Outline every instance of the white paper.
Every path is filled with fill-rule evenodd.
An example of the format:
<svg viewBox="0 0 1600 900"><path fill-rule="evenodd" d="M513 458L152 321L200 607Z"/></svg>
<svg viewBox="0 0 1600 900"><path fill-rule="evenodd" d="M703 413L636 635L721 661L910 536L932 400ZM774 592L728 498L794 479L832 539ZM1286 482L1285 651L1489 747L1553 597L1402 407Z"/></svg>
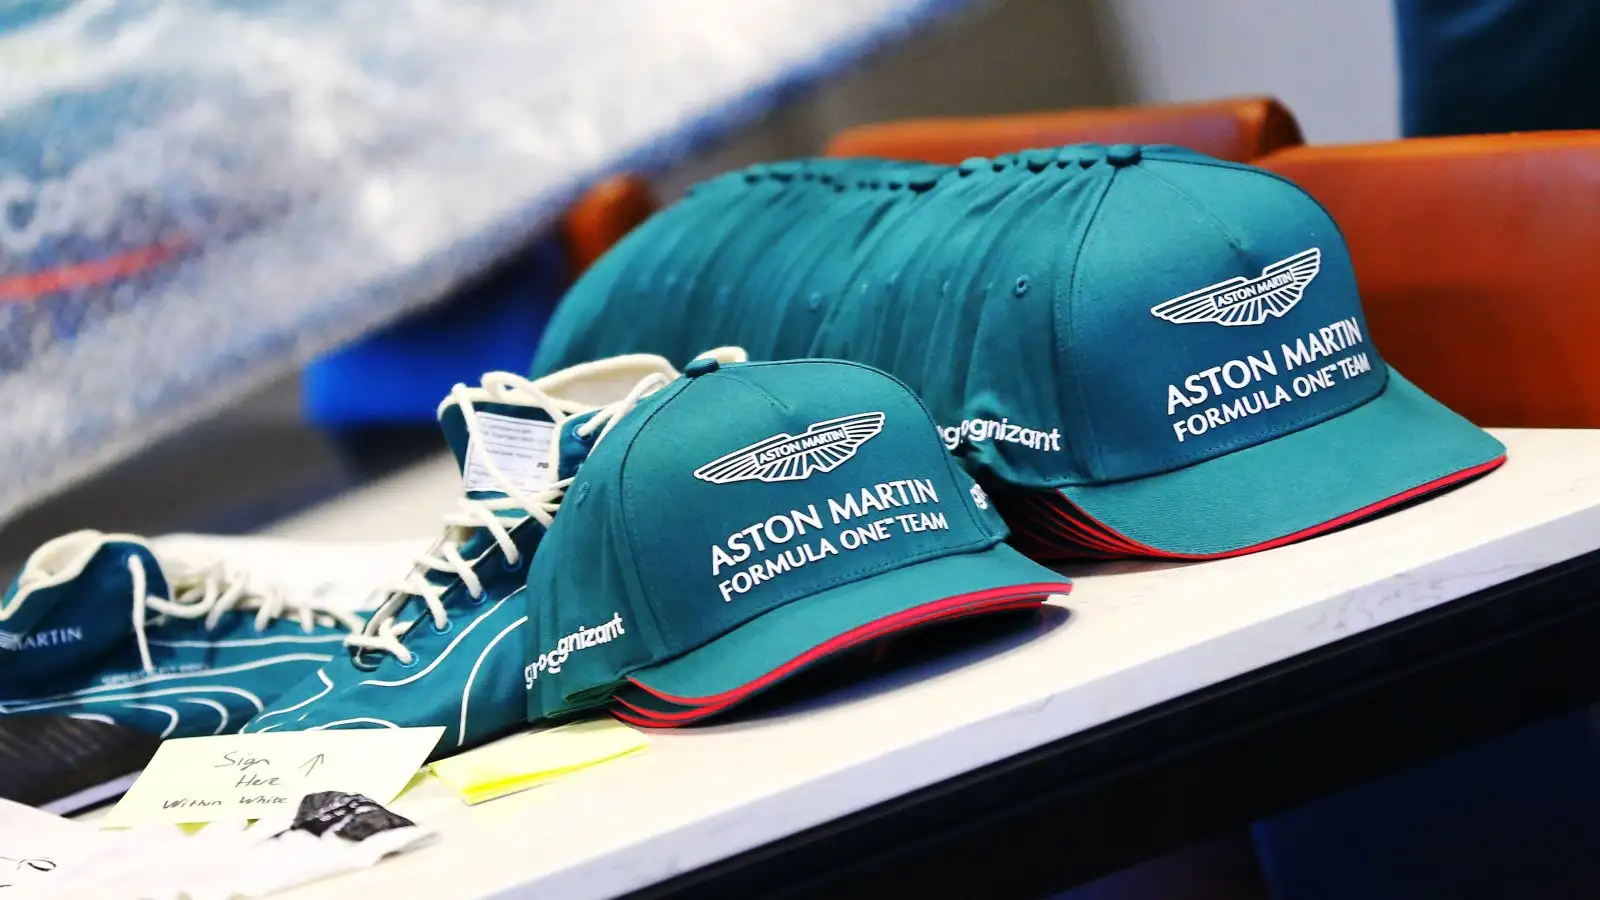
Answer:
<svg viewBox="0 0 1600 900"><path fill-rule="evenodd" d="M480 461L485 456L519 489L528 493L536 493L547 487L556 478L551 468L550 447L557 427L551 422L529 420L487 413L476 413L475 420L477 434L468 444L463 475L464 491L502 491L501 487Z"/></svg>
<svg viewBox="0 0 1600 900"><path fill-rule="evenodd" d="M153 824L130 829L102 831L58 818L73 829L66 833L72 862L58 868L51 877L38 877L11 890L0 889L0 897L22 900L79 900L104 897L120 900L240 900L267 896L313 881L379 864L384 858L420 848L436 835L428 828L416 825L399 827L354 842L330 830L319 837L302 830L288 830L296 817L293 810L250 824L241 821L213 822L192 835L173 825ZM0 835L9 826L0 809Z"/></svg>
<svg viewBox="0 0 1600 900"><path fill-rule="evenodd" d="M62 879L93 852L94 829L69 820L0 798L0 897L32 896L32 890Z"/></svg>

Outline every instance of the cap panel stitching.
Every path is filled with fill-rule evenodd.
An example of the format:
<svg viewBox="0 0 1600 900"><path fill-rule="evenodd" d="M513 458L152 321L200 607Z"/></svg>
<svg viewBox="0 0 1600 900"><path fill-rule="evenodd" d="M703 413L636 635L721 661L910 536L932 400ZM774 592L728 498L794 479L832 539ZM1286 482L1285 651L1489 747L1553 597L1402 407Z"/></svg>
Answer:
<svg viewBox="0 0 1600 900"><path fill-rule="evenodd" d="M1291 187L1314 204L1328 219L1342 240L1344 233L1338 222L1320 200L1296 182L1275 171L1247 164L1212 158L1182 158L1162 157L1163 162L1168 162L1224 169L1265 176Z"/></svg>
<svg viewBox="0 0 1600 900"><path fill-rule="evenodd" d="M675 387L670 385L662 390L674 390L671 396L666 397L635 426L634 433L618 463L617 486L622 514L620 541L627 557L627 573L623 576L637 586L641 606L645 607L644 614L649 616L654 633L664 641L665 635L647 584L641 574L632 538L633 531L630 525L632 514L632 499L627 487L628 463L641 435L652 420L688 389L696 379L680 378L683 382Z"/></svg>
<svg viewBox="0 0 1600 900"><path fill-rule="evenodd" d="M1156 172L1146 169L1141 169L1145 175L1165 187L1190 205L1194 211L1212 223L1224 236L1236 252L1244 253L1245 249L1236 234L1223 222L1214 215L1209 208L1187 191Z"/></svg>
<svg viewBox="0 0 1600 900"><path fill-rule="evenodd" d="M1081 275L1087 245L1094 232L1094 224L1102 212L1110 192L1121 170L1114 170L1106 181L1074 249L1074 253L1067 291L1068 300L1065 306L1066 323L1063 329L1058 316L1052 317L1052 327L1056 329L1055 339L1056 351L1054 362L1070 370L1073 389L1078 400L1081 423L1086 433L1082 437L1085 444L1085 461L1092 472L1102 470L1098 440L1084 390L1080 371L1072 354L1076 336L1075 325ZM1073 440L1074 450L1080 445L1079 441ZM1064 381L1058 372L1057 384Z"/></svg>

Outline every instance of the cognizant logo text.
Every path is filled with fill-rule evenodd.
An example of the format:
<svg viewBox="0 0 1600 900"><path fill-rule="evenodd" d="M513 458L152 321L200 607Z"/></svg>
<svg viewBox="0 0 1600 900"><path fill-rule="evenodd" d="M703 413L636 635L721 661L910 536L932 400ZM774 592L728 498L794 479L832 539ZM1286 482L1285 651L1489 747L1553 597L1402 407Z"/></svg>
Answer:
<svg viewBox="0 0 1600 900"><path fill-rule="evenodd" d="M609 642L626 633L620 613L615 613L612 619L604 624L593 628L581 627L576 631L560 639L554 648L540 655L536 660L525 667L525 685L530 691L541 673L558 674L571 654L579 650Z"/></svg>
<svg viewBox="0 0 1600 900"><path fill-rule="evenodd" d="M998 420L975 418L962 421L959 425L940 427L941 436L948 449L955 450L964 440L970 443L989 441L1018 444L1032 449L1044 451L1057 451L1061 450L1059 429L1052 429L1047 432L1011 423L1005 418Z"/></svg>

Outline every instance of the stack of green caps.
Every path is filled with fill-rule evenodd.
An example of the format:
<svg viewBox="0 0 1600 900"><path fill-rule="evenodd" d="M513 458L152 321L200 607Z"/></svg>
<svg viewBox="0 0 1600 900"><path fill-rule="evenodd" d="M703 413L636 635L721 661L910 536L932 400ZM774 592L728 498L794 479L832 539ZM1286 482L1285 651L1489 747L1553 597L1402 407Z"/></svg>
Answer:
<svg viewBox="0 0 1600 900"><path fill-rule="evenodd" d="M1300 188L1270 172L1171 147L1077 145L941 166L868 160L814 161L752 169L710 182L630 235L569 293L556 313L533 366L536 373L602 355L644 350L678 358L712 344L738 344L755 360L817 356L863 361L900 377L927 402L948 446L995 495L1024 550L1039 558L1140 556L1197 559L1258 551L1325 532L1485 473L1503 461L1504 446L1417 389L1387 366L1370 339L1345 241L1328 213Z"/></svg>

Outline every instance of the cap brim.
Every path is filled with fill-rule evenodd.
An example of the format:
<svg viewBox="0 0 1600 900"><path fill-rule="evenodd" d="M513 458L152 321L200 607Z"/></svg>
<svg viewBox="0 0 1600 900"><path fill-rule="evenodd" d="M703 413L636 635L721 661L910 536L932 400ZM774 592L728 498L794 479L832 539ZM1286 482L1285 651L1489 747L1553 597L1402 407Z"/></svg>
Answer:
<svg viewBox="0 0 1600 900"><path fill-rule="evenodd" d="M908 632L952 620L1019 610L1037 610L1048 595L1024 594L1009 602L996 602L982 592L968 596L967 603L959 605L931 604L914 614L889 617L871 626L856 629L847 636L830 644L829 652L796 666L785 668L777 677L749 692L732 692L698 704L678 702L653 693L636 683L626 683L612 695L614 715L629 723L649 727L673 727L706 719L737 705L749 697L818 664L852 654L869 664L879 659L890 646L889 638L904 635Z"/></svg>
<svg viewBox="0 0 1600 900"><path fill-rule="evenodd" d="M673 724L721 711L820 661L870 641L936 621L995 612L1043 603L1050 596L1070 592L1071 582L1003 544L987 550L929 560L802 598L767 612L703 646L664 663L632 672L628 681L660 702L663 710L688 713L661 724Z"/></svg>
<svg viewBox="0 0 1600 900"><path fill-rule="evenodd" d="M1505 462L1505 445L1433 399L1390 368L1384 391L1364 405L1308 428L1169 473L1110 484L1060 488L1059 493L1071 506L1054 501L1029 503L1013 530L1026 532L1025 545L1078 543L1090 556L1147 556L1205 559L1263 550L1326 532L1485 473Z"/></svg>

